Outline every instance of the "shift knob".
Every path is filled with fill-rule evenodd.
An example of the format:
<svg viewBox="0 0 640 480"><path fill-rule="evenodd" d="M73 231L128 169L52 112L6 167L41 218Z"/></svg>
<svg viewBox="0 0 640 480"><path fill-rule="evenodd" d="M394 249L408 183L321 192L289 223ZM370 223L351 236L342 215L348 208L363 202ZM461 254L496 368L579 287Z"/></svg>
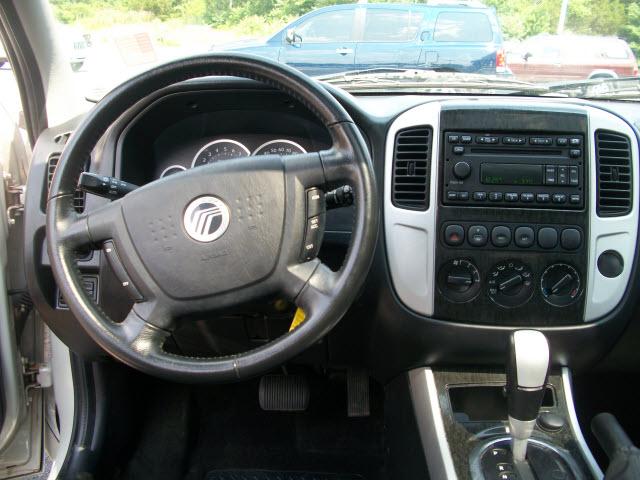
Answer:
<svg viewBox="0 0 640 480"><path fill-rule="evenodd" d="M520 330L512 333L510 341L509 356L507 367L507 394L508 414L510 431L513 439L513 455L516 462L525 460L528 439L533 431L544 396L548 373L550 357L547 339L541 332L534 330Z"/></svg>

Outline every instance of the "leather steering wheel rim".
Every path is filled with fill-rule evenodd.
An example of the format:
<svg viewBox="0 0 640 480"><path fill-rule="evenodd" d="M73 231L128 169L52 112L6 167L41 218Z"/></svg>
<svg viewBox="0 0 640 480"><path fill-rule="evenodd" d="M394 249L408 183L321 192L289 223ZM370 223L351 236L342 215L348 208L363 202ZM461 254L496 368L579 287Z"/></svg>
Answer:
<svg viewBox="0 0 640 480"><path fill-rule="evenodd" d="M233 381L261 374L292 358L322 338L343 317L362 285L373 258L378 229L378 200L370 156L362 135L342 106L318 82L289 67L259 57L243 54L213 54L186 58L161 65L127 81L105 96L85 117L67 143L54 174L47 202L47 247L56 283L72 312L94 341L113 357L141 371L170 380L218 382ZM79 176L100 138L117 119L139 101L158 90L186 80L205 76L232 76L257 80L289 95L307 107L326 127L332 139L332 148L321 152L283 157L249 158L217 163L155 181L96 210L77 215L72 204ZM180 356L164 351L162 347L175 324L176 317L189 312L204 312L279 292L305 310L306 320L300 326L259 348L223 357L200 358ZM325 189L347 183L354 189L354 222L350 246L341 269L334 273L317 259L303 261L299 258L307 220L305 202L310 188ZM114 242L127 271L146 298L135 305L123 323L114 323L84 290L75 252L84 247L100 248L104 241ZM226 199L232 213L229 230L215 241L204 245L186 236L180 216L189 198L214 194ZM231 285L222 286L219 278L191 285L176 285L176 270L166 270L172 283L157 274L159 258L173 265L174 257L200 280L216 265L218 252L247 262L229 277ZM157 217L174 235L163 243L146 237ZM251 248L264 258L242 258ZM245 214L259 208L250 227ZM169 257L157 244L173 251ZM262 193L256 196L248 195L252 188ZM159 204L158 199L170 197L172 201ZM260 231L261 241L251 229Z"/></svg>

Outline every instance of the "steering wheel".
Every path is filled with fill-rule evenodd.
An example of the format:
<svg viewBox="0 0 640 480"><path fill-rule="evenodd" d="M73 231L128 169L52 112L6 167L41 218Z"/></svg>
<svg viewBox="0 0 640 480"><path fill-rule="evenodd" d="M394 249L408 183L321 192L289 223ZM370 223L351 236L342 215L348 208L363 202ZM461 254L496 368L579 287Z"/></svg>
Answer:
<svg viewBox="0 0 640 480"><path fill-rule="evenodd" d="M379 220L378 204L370 157L362 135L342 106L317 82L287 66L246 54L211 55L186 58L164 64L129 80L112 91L89 112L69 140L56 167L47 202L47 246L55 279L73 314L95 342L115 358L146 373L173 380L223 382L259 375L295 356L322 338L345 314L362 285L372 261ZM332 139L332 147L320 152L287 156L260 156L210 164L146 184L123 197L94 210L77 215L73 206L73 198L82 169L101 136L128 108L159 89L185 80L206 76L233 76L257 80L284 92L303 104L324 124ZM180 319L189 314L219 310L272 295L282 295L304 310L306 319L300 326L265 345L242 353L220 357L190 357L166 352L162 346ZM76 259L77 250L88 247L96 249L109 245L103 251L116 256L139 297L124 320L116 324L86 293ZM341 269L335 273L309 252L318 248L309 239L324 227L324 216L312 216L323 191L345 183L353 187L355 202L354 223L350 246Z"/></svg>

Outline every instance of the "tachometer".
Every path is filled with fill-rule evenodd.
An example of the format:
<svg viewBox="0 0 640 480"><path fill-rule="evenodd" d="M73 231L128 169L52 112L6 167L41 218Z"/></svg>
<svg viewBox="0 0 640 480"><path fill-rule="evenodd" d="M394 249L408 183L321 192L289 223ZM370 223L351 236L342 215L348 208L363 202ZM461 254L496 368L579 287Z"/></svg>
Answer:
<svg viewBox="0 0 640 480"><path fill-rule="evenodd" d="M263 144L256 149L253 153L254 156L261 155L290 155L303 153L307 153L303 147L297 143L286 139L276 139Z"/></svg>
<svg viewBox="0 0 640 480"><path fill-rule="evenodd" d="M238 141L227 139L219 139L211 142L203 146L196 154L192 162L192 168L219 161L232 159L242 157L249 156L250 152L247 147Z"/></svg>

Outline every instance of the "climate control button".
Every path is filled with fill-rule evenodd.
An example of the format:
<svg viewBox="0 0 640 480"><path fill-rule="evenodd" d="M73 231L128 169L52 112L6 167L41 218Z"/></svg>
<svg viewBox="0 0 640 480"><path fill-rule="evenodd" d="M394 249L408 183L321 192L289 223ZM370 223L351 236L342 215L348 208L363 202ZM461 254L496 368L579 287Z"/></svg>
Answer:
<svg viewBox="0 0 640 480"><path fill-rule="evenodd" d="M481 280L479 271L475 265L470 261L465 259L455 259L447 262L441 267L438 276L438 287L443 296L453 303L464 303L472 300L479 294L481 287Z"/></svg>
<svg viewBox="0 0 640 480"><path fill-rule="evenodd" d="M482 225L476 225L474 226L470 226L468 230L468 243L473 246L480 247L486 245L488 240L488 231L486 227Z"/></svg>
<svg viewBox="0 0 640 480"><path fill-rule="evenodd" d="M520 306L528 302L534 292L533 275L531 269L525 264L517 260L509 260L499 263L492 268L487 277L488 296L492 301L501 306L511 308Z"/></svg>
<svg viewBox="0 0 640 480"><path fill-rule="evenodd" d="M497 226L492 229L491 236L491 240L493 245L497 247L505 247L509 245L511 241L511 231L509 227L503 226Z"/></svg>

